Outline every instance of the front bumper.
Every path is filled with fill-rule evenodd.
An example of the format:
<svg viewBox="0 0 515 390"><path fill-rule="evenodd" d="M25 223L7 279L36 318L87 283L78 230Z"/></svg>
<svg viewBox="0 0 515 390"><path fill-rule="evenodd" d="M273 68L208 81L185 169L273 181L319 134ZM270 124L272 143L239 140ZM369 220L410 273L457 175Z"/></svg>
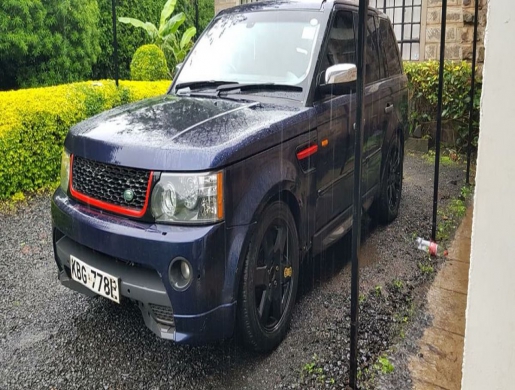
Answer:
<svg viewBox="0 0 515 390"><path fill-rule="evenodd" d="M74 201L58 189L52 198L52 216L55 260L59 269L59 279L63 285L90 296L95 296L95 293L70 278L69 259L73 255L94 267L120 278L120 291L122 298L137 301L147 326L160 337L183 343L195 344L224 339L232 336L235 319L235 284L237 280L237 264L233 265L227 261L227 241L231 233L223 223L208 226L186 227L143 223L105 213ZM184 291L175 291L168 278L169 265L174 258L179 256L189 260L193 271L193 283Z"/></svg>

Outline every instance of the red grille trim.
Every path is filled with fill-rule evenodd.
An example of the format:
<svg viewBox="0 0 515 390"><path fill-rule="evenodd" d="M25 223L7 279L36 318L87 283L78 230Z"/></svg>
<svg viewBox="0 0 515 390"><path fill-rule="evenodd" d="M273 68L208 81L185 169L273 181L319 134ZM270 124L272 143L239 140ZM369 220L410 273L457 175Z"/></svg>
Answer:
<svg viewBox="0 0 515 390"><path fill-rule="evenodd" d="M71 195L75 198L89 205L105 210L115 213L127 216L140 218L145 215L147 210L150 196L151 187L153 176L153 171L150 172L145 199L144 205L142 209L129 208L116 205L93 198L81 193L73 188L73 175L72 177L73 169L73 154L70 157L70 167L69 186Z"/></svg>

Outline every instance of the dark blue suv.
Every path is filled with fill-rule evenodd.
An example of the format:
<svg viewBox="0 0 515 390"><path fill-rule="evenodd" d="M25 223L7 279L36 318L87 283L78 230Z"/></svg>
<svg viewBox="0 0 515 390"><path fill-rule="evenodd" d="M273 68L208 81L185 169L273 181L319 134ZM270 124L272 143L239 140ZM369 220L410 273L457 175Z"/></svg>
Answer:
<svg viewBox="0 0 515 390"><path fill-rule="evenodd" d="M286 334L296 296L300 270L306 258L318 254L348 232L351 226L354 155L357 3L344 0L306 2L285 1L253 3L223 11L214 18L179 69L168 94L114 109L85 121L71 129L66 139L62 163L61 185L52 199L53 243L61 283L88 296L100 295L119 303L123 300L137 301L146 324L157 336L183 343L198 343L229 338L237 328L244 341L255 350L269 350L277 346ZM386 16L370 8L367 25L365 112L363 163L363 207L381 222L391 222L398 214L402 185L403 148L406 130L407 84L392 27Z"/></svg>

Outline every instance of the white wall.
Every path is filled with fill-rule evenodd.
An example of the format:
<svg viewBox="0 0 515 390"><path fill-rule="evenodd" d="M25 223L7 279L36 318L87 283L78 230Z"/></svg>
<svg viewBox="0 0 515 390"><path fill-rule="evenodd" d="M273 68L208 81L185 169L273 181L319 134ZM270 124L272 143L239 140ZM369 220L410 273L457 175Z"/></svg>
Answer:
<svg viewBox="0 0 515 390"><path fill-rule="evenodd" d="M473 225L471 261L468 296L462 388L466 390L474 389L505 390L515 389L515 0L489 0L487 30L485 38L486 54L485 61L479 146Z"/></svg>

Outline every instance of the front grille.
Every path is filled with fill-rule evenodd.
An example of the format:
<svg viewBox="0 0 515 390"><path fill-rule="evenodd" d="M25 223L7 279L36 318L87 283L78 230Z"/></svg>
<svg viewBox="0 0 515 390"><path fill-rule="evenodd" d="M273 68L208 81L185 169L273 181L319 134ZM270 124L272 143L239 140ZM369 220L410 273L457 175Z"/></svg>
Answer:
<svg viewBox="0 0 515 390"><path fill-rule="evenodd" d="M109 203L113 205L137 209L142 209L145 205L147 191L149 184L150 171L124 167L97 162L80 157L74 155L72 166L72 182L73 190L94 199ZM128 201L123 197L126 190L132 190L133 194L132 200Z"/></svg>
<svg viewBox="0 0 515 390"><path fill-rule="evenodd" d="M171 307L163 306L150 303L149 305L154 315L155 319L159 322L169 325L174 325L174 322L173 311Z"/></svg>

